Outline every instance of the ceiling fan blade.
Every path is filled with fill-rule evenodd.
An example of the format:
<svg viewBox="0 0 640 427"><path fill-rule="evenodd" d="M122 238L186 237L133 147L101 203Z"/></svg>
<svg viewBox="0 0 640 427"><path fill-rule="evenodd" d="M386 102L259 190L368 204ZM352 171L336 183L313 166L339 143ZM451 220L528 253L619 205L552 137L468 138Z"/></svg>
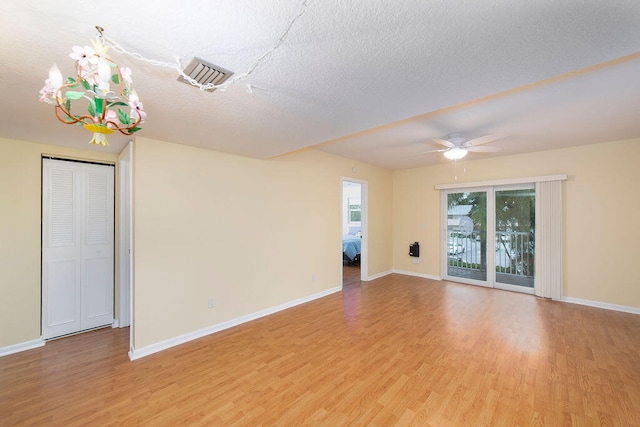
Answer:
<svg viewBox="0 0 640 427"><path fill-rule="evenodd" d="M491 134L493 135L488 135L470 140L464 143L462 147L468 148L466 147L476 146L484 144L504 138L508 136L507 134Z"/></svg>
<svg viewBox="0 0 640 427"><path fill-rule="evenodd" d="M415 155L419 155L431 153L438 153L448 151L448 149L434 149L436 150L432 150L415 153Z"/></svg>
<svg viewBox="0 0 640 427"><path fill-rule="evenodd" d="M432 140L435 142L448 148L452 148L456 146L456 145L449 141L439 138L433 138Z"/></svg>
<svg viewBox="0 0 640 427"><path fill-rule="evenodd" d="M465 149L471 152L497 152L501 150L501 148L500 147L490 146L468 146L470 147L465 147Z"/></svg>

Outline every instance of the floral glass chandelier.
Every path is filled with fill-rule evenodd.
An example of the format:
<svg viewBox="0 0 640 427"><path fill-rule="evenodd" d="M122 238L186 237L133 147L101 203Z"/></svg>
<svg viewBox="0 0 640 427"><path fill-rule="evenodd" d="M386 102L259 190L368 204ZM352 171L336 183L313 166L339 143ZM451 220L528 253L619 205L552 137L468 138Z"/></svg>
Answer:
<svg viewBox="0 0 640 427"><path fill-rule="evenodd" d="M143 105L132 85L131 68L118 66L107 54L109 49L116 52L161 68L175 69L184 80L203 91L215 89L224 90L231 85L246 79L259 66L268 60L270 56L285 40L297 20L303 16L311 0L302 0L298 13L293 17L284 31L271 47L254 61L247 71L227 80L220 84L209 83L203 84L186 74L178 56L173 63L146 58L141 54L128 51L114 40L103 34L103 28L96 26L98 33L97 39L92 41L92 46L73 46L69 57L75 61L75 76L64 79L55 62L49 72L49 76L40 92L40 101L53 106L57 118L60 122L83 127L93 133L90 143L104 146L108 146L106 135L118 131L125 135L131 135L140 130L140 126L148 116L143 110ZM247 84L247 92L253 93L251 84Z"/></svg>
<svg viewBox="0 0 640 427"><path fill-rule="evenodd" d="M118 66L107 54L109 47L103 43L102 28L96 27L99 33L97 39L92 41L92 46L73 46L69 57L75 61L75 76L64 79L55 62L49 72L49 76L40 92L40 101L54 106L56 116L61 123L82 126L93 134L90 144L109 146L105 136L117 131L125 135L131 135L139 130L147 115L143 110L143 105L132 85L131 68Z"/></svg>

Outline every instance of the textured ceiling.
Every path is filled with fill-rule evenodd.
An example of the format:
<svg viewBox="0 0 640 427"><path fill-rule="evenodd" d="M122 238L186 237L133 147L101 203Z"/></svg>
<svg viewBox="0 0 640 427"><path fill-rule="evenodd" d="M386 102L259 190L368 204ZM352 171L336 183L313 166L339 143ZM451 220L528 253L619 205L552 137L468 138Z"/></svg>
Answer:
<svg viewBox="0 0 640 427"><path fill-rule="evenodd" d="M259 158L268 158L310 146L391 169L421 166L443 161L441 154L416 154L430 149L429 139L457 132L469 138L504 132L510 136L492 144L504 148L497 154L471 153L469 159L640 137L640 0L534 0L526 2L509 0L371 1L311 0L283 43L245 82L254 87L250 94L242 83L210 94L177 82L175 71L156 67L113 53L114 60L133 69L134 83L149 116L140 136ZM86 45L95 35L94 25L102 25L107 35L128 49L152 58L171 62L176 55L186 64L194 55L240 74L277 41L303 4L301 0L175 1L113 1L100 3L76 0L2 1L0 5L0 85L4 102L0 103L0 137L86 148L90 133L55 121L51 108L36 101L51 63L56 62L64 74L71 74L73 63L67 56L73 45ZM112 136L110 151L119 152L128 138Z"/></svg>

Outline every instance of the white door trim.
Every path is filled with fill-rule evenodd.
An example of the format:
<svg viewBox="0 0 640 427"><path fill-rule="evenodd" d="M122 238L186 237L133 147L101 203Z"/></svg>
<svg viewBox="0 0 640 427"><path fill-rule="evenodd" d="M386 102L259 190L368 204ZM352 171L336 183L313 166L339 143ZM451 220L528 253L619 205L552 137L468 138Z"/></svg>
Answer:
<svg viewBox="0 0 640 427"><path fill-rule="evenodd" d="M132 182L131 175L132 142L129 142L125 149L120 153L118 165L119 169L119 224L118 235L119 245L118 249L119 253L118 277L119 281L118 286L118 325L120 328L130 326L131 322L131 283L132 277L131 273L132 265L131 261L132 255L132 231L131 222L132 216L131 211L132 203Z"/></svg>

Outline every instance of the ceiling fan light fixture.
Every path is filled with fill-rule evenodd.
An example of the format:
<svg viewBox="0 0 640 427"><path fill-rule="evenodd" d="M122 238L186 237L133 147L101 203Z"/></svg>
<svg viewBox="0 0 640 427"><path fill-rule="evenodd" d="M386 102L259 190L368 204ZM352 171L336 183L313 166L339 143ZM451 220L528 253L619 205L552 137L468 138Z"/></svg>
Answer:
<svg viewBox="0 0 640 427"><path fill-rule="evenodd" d="M449 150L445 152L444 151L444 155L447 159L454 160L458 160L463 158L467 155L468 151L468 150L465 149L460 147L454 147Z"/></svg>

